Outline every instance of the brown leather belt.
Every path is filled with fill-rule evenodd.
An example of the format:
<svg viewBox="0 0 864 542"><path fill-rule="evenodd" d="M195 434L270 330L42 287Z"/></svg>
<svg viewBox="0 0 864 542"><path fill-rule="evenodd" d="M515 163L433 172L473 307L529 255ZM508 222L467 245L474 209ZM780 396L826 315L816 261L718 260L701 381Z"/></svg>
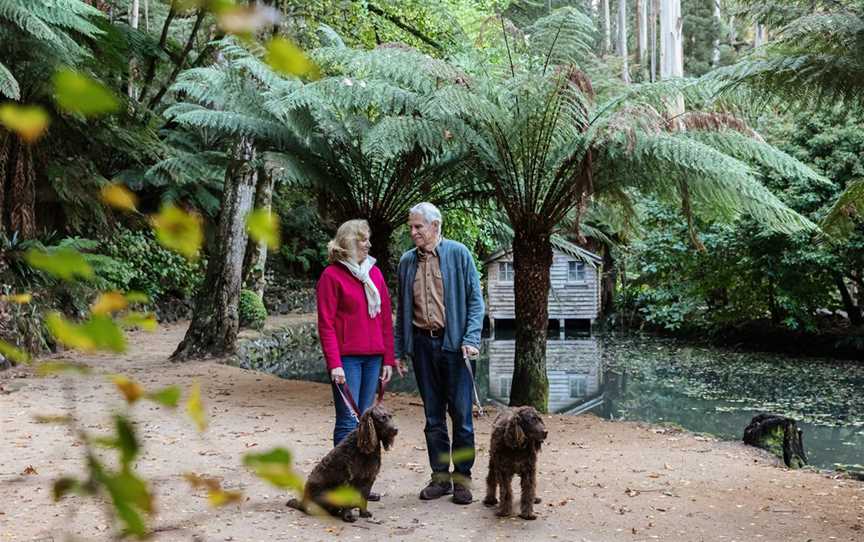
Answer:
<svg viewBox="0 0 864 542"><path fill-rule="evenodd" d="M414 333L418 334L432 338L441 338L444 333L444 328L430 329L426 329L414 326Z"/></svg>

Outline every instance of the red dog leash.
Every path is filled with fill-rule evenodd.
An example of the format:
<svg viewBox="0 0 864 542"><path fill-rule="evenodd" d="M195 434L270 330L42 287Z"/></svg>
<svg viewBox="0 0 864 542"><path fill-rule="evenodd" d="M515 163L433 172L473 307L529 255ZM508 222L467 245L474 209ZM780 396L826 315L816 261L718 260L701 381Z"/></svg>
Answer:
<svg viewBox="0 0 864 542"><path fill-rule="evenodd" d="M334 383L344 403L348 408L352 416L359 424L359 420L361 413L346 383L338 384ZM385 390L385 385L383 380L379 377L378 382L378 391L375 405L382 404Z"/></svg>

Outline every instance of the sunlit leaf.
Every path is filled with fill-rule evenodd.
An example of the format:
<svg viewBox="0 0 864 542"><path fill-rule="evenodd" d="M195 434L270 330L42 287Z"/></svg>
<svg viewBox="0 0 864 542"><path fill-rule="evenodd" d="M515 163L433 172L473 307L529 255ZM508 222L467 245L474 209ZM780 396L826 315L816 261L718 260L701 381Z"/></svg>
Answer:
<svg viewBox="0 0 864 542"><path fill-rule="evenodd" d="M217 507L223 506L235 502L239 502L242 498L242 492L234 491L227 491L222 488L220 483L217 479L204 477L193 473L184 473L184 477L190 484L193 488L198 489L203 488L208 490L208 500L212 506Z"/></svg>
<svg viewBox="0 0 864 542"><path fill-rule="evenodd" d="M30 358L29 354L2 340L0 340L0 354L17 363L25 363L29 362Z"/></svg>
<svg viewBox="0 0 864 542"><path fill-rule="evenodd" d="M76 277L90 280L94 275L93 271L82 254L72 249L62 248L50 251L45 251L32 248L25 253L25 260L30 266L50 274L63 280L71 280Z"/></svg>
<svg viewBox="0 0 864 542"><path fill-rule="evenodd" d="M59 107L69 112L89 116L97 116L115 112L119 110L120 102L107 86L87 76L69 69L61 69L56 72L53 79L55 100Z"/></svg>
<svg viewBox="0 0 864 542"><path fill-rule="evenodd" d="M204 238L201 218L196 214L186 212L173 205L164 205L158 214L151 217L158 241L167 248L183 255L188 259L193 260L197 258Z"/></svg>
<svg viewBox="0 0 864 542"><path fill-rule="evenodd" d="M147 529L139 510L148 514L153 513L153 501L152 496L145 482L129 470L125 470L116 475L104 476L103 482L109 493L118 516L123 524L126 533L142 537L147 534Z"/></svg>
<svg viewBox="0 0 864 542"><path fill-rule="evenodd" d="M37 368L37 374L41 376L53 375L60 373L67 373L90 374L91 370L89 366L85 365L66 362L47 362L40 364Z"/></svg>
<svg viewBox="0 0 864 542"><path fill-rule="evenodd" d="M91 313L95 315L108 315L127 309L128 303L127 299L121 292L105 292L100 295L91 307Z"/></svg>
<svg viewBox="0 0 864 542"><path fill-rule="evenodd" d="M342 486L338 488L324 493L323 498L324 501L334 506L342 508L351 508L361 506L363 502L363 498L361 494L356 488L349 486Z"/></svg>
<svg viewBox="0 0 864 542"><path fill-rule="evenodd" d="M148 394L147 393L146 398L167 407L174 408L178 406L181 394L181 389L177 386L171 386Z"/></svg>
<svg viewBox="0 0 864 542"><path fill-rule="evenodd" d="M298 491L302 491L304 483L301 477L294 472L292 465L292 458L290 452L283 448L276 448L268 452L244 455L243 464L252 469L257 476L277 487L285 489L292 489Z"/></svg>
<svg viewBox="0 0 864 542"><path fill-rule="evenodd" d="M136 382L123 375L115 375L110 378L120 392L121 392L128 403L133 404L146 394L144 388Z"/></svg>
<svg viewBox="0 0 864 542"><path fill-rule="evenodd" d="M447 462L449 463L452 459L453 465L474 459L475 455L475 452L473 448L462 448L460 449L453 450L452 454L444 452L439 455L439 460L442 462Z"/></svg>
<svg viewBox="0 0 864 542"><path fill-rule="evenodd" d="M280 37L275 37L268 42L266 46L267 52L265 58L265 62L276 71L283 74L298 77L305 77L309 79L314 79L318 78L320 74L318 68L304 53L304 52L288 39Z"/></svg>
<svg viewBox="0 0 864 542"><path fill-rule="evenodd" d="M126 469L135 459L140 451L140 447L133 427L130 421L126 418L122 416L115 416L115 425L117 433L117 441L121 454L121 462Z"/></svg>
<svg viewBox="0 0 864 542"><path fill-rule="evenodd" d="M91 319L81 324L76 324L68 321L56 311L47 314L45 320L48 330L57 341L70 348L84 351L107 350L120 353L125 352L126 348L125 336L115 322L106 316L93 315Z"/></svg>
<svg viewBox="0 0 864 542"><path fill-rule="evenodd" d="M280 243L280 231L278 215L267 209L256 209L248 215L246 222L246 228L248 233L256 242L265 244L272 250L278 250Z"/></svg>
<svg viewBox="0 0 864 542"><path fill-rule="evenodd" d="M8 130L17 133L26 143L32 143L39 139L46 130L50 122L50 118L47 112L39 106L20 106L13 103L5 103L0 106L0 125L2 125Z"/></svg>
<svg viewBox="0 0 864 542"><path fill-rule="evenodd" d="M32 300L32 294L28 293L18 294L0 296L0 301L11 303L20 304L29 304Z"/></svg>
<svg viewBox="0 0 864 542"><path fill-rule="evenodd" d="M280 14L278 10L270 6L259 4L249 6L241 5L229 6L216 6L217 19L220 27L227 33L245 35L253 34L265 27L271 27L279 22Z"/></svg>
<svg viewBox="0 0 864 542"><path fill-rule="evenodd" d="M207 420L201 396L200 384L196 383L192 385L189 397L186 403L186 409L189 416L195 423L199 431L204 431L207 426Z"/></svg>
<svg viewBox="0 0 864 542"><path fill-rule="evenodd" d="M105 204L118 209L128 211L137 211L137 196L125 186L119 183L114 183L103 186L100 193L101 199Z"/></svg>
<svg viewBox="0 0 864 542"><path fill-rule="evenodd" d="M121 325L128 328L139 328L145 331L153 331L159 326L155 314L151 312L146 313L138 312L130 312L122 318L120 320Z"/></svg>

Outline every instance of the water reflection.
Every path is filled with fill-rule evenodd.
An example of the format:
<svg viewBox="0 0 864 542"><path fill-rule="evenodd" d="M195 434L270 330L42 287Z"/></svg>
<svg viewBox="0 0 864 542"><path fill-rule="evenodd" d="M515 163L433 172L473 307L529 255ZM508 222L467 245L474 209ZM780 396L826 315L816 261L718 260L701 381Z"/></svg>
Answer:
<svg viewBox="0 0 864 542"><path fill-rule="evenodd" d="M575 414L599 407L604 403L604 381L599 343L595 337L584 337L559 340L548 340L546 346L546 364L549 387L549 412ZM495 338L487 343L488 363L488 396L495 402L508 404L511 388L514 365L515 349L515 340Z"/></svg>

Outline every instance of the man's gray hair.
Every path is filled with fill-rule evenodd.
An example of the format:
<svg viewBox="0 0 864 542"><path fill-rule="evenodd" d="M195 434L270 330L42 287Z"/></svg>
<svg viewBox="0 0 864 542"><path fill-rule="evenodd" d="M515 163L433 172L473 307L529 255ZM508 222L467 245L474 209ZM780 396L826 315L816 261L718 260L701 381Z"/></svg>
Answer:
<svg viewBox="0 0 864 542"><path fill-rule="evenodd" d="M441 227L443 224L443 219L440 211L434 204L427 202L422 202L410 208L409 215L419 215L423 217L424 221L430 224L437 221L439 225L439 232L441 231Z"/></svg>

